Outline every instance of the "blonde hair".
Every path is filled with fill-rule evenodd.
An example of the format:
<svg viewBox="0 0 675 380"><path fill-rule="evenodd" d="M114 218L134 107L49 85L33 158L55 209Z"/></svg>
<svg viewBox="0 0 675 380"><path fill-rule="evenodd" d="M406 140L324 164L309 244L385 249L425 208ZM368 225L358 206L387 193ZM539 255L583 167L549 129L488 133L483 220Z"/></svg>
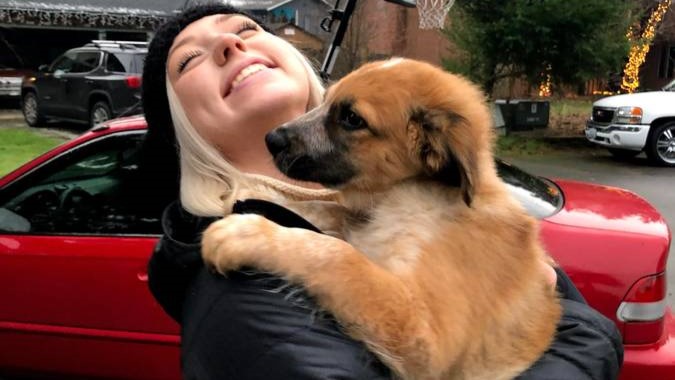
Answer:
<svg viewBox="0 0 675 380"><path fill-rule="evenodd" d="M166 87L169 106L179 150L180 174L180 199L183 207L192 214L203 216L214 216L223 215L224 205L229 203L230 199L222 200L223 196L233 198L240 187L247 187L249 178L227 161L214 145L205 140L191 124L167 76L166 81ZM306 57L289 43L279 38L301 62L305 68L309 82L309 98L307 111L321 104L324 91L323 85L317 74L315 69Z"/></svg>

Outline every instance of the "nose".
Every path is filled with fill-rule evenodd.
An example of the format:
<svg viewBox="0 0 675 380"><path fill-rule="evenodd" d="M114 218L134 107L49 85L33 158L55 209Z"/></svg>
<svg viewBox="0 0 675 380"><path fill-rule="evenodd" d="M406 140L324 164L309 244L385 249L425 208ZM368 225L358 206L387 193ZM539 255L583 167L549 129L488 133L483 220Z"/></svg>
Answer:
<svg viewBox="0 0 675 380"><path fill-rule="evenodd" d="M216 38L215 45L213 51L214 57L218 65L224 65L230 57L234 54L247 51L247 47L245 41L239 37L239 35L232 33L221 33Z"/></svg>
<svg viewBox="0 0 675 380"><path fill-rule="evenodd" d="M278 154L288 148L289 144L288 132L287 132L286 128L278 128L266 134L265 141L266 145L269 152L274 156Z"/></svg>

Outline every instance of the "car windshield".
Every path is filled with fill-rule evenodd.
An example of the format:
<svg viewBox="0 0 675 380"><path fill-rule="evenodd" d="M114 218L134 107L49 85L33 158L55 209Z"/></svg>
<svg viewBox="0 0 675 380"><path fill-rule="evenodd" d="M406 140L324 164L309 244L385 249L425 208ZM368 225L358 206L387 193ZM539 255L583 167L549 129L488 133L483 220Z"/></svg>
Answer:
<svg viewBox="0 0 675 380"><path fill-rule="evenodd" d="M675 92L675 80L667 84L663 89L664 91L668 91Z"/></svg>
<svg viewBox="0 0 675 380"><path fill-rule="evenodd" d="M551 181L531 175L514 166L500 160L496 160L497 170L500 177L507 185L509 191L525 208L531 215L539 219L547 217L556 213L563 206L563 199L562 194L558 187Z"/></svg>

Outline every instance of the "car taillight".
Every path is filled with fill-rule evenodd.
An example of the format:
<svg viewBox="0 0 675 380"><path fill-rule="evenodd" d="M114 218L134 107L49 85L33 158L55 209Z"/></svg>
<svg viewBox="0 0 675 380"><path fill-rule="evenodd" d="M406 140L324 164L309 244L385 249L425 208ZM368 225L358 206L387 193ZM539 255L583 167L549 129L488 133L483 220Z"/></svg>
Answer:
<svg viewBox="0 0 675 380"><path fill-rule="evenodd" d="M643 344L657 341L662 334L664 325L664 317L666 309L666 288L667 284L665 272L642 278L635 283L624 298L617 311L617 317L619 321L625 322L623 338L625 344Z"/></svg>
<svg viewBox="0 0 675 380"><path fill-rule="evenodd" d="M128 87L133 89L138 88L140 88L141 84L142 81L141 76L127 76L125 80Z"/></svg>

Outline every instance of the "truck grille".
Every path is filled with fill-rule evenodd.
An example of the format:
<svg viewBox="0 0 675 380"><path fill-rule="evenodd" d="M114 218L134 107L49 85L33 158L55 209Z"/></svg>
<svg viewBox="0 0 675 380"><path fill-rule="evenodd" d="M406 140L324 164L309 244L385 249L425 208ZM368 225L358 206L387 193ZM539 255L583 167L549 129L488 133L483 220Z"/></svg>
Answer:
<svg viewBox="0 0 675 380"><path fill-rule="evenodd" d="M614 113L614 109L611 109L599 107L593 107L592 114L592 120L596 122L603 123L608 123L612 121Z"/></svg>

